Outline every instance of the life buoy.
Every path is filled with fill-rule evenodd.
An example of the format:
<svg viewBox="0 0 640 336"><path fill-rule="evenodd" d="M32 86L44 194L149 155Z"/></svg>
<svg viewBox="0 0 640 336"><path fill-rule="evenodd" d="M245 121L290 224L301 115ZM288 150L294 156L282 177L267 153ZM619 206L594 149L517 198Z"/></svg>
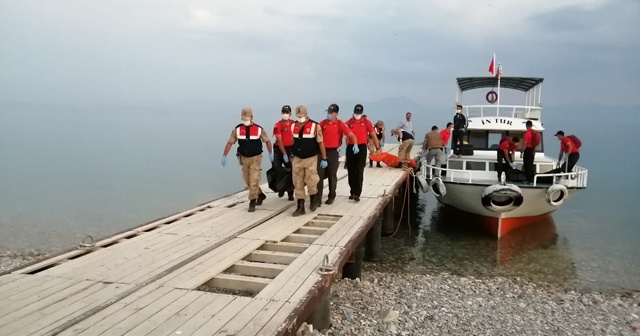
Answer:
<svg viewBox="0 0 640 336"><path fill-rule="evenodd" d="M431 180L430 187L431 191L433 192L436 197L442 197L446 195L446 188L443 182L440 177L436 177Z"/></svg>
<svg viewBox="0 0 640 336"><path fill-rule="evenodd" d="M488 101L491 105L492 104L496 103L498 99L498 93L492 90L487 93L486 97L487 103Z"/></svg>
<svg viewBox="0 0 640 336"><path fill-rule="evenodd" d="M482 194L481 199L482 204L485 208L494 212L501 212L499 213L508 212L514 210L521 206L524 200L521 189L517 186L512 184L496 184L485 188Z"/></svg>
<svg viewBox="0 0 640 336"><path fill-rule="evenodd" d="M567 188L563 185L559 184L555 184L548 188L545 198L547 203L552 206L556 207L561 205L566 197L568 196L568 192Z"/></svg>

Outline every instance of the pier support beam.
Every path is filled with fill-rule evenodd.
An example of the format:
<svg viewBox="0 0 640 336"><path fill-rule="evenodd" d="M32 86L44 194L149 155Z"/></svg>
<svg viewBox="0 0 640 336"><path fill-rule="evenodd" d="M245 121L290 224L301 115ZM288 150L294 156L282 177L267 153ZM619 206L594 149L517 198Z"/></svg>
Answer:
<svg viewBox="0 0 640 336"><path fill-rule="evenodd" d="M382 233L386 236L390 236L395 231L394 208L394 201L395 197L388 202L384 209L383 215L382 228Z"/></svg>
<svg viewBox="0 0 640 336"><path fill-rule="evenodd" d="M347 262L343 267L342 272L342 278L354 279L358 278L362 279L362 270L364 254L365 250L363 242L360 243Z"/></svg>
<svg viewBox="0 0 640 336"><path fill-rule="evenodd" d="M313 309L313 310L305 322L312 325L314 330L322 330L331 328L330 321L330 295L331 291L329 288L326 292L318 301Z"/></svg>
<svg viewBox="0 0 640 336"><path fill-rule="evenodd" d="M381 254L382 218L378 218L370 229L366 236L365 255L364 259L367 261L379 261Z"/></svg>

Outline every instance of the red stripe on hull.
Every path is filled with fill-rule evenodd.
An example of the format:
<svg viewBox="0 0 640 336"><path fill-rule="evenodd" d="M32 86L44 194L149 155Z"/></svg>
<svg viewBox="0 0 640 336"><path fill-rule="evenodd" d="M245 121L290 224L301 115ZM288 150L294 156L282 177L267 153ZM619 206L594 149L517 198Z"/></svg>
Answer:
<svg viewBox="0 0 640 336"><path fill-rule="evenodd" d="M495 237L499 238L516 229L530 224L542 221L548 221L551 213L547 213L540 215L521 217L501 218L484 216L467 212L454 208L455 210L473 218Z"/></svg>

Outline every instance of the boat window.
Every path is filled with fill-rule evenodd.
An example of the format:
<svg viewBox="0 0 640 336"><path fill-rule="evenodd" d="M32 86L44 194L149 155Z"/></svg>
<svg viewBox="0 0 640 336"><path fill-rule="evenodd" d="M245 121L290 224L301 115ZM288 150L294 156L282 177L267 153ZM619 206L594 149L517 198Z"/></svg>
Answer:
<svg viewBox="0 0 640 336"><path fill-rule="evenodd" d="M480 162L470 161L466 161L466 170L472 170L481 171L485 171L486 169L486 162Z"/></svg>
<svg viewBox="0 0 640 336"><path fill-rule="evenodd" d="M486 141L487 137L485 131L480 131L482 132L469 132L468 138L468 142L472 145L474 149L486 149Z"/></svg>
<svg viewBox="0 0 640 336"><path fill-rule="evenodd" d="M463 163L462 161L450 160L449 160L448 164L448 168L451 169L455 169L462 170L463 168Z"/></svg>
<svg viewBox="0 0 640 336"><path fill-rule="evenodd" d="M500 140L505 136L505 132L489 132L488 135L488 149L493 150L493 149L497 150L499 147Z"/></svg>

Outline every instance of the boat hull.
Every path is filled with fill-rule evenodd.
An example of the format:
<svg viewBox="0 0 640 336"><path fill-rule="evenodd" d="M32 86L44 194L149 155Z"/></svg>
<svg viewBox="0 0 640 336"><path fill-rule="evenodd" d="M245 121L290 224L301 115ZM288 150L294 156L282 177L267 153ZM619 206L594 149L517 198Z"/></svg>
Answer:
<svg viewBox="0 0 640 336"><path fill-rule="evenodd" d="M558 209L562 205L553 206L546 201L547 187L519 186L522 192L523 200L521 205L515 209L507 212L496 212L488 209L483 205L482 198L483 193L489 185L475 184L471 184L445 181L446 194L443 196L436 196L439 202L474 216L476 220L495 236L499 238L511 231L531 223L539 221L545 216ZM568 188L568 192L563 201L564 202L571 198L578 190L574 188Z"/></svg>

